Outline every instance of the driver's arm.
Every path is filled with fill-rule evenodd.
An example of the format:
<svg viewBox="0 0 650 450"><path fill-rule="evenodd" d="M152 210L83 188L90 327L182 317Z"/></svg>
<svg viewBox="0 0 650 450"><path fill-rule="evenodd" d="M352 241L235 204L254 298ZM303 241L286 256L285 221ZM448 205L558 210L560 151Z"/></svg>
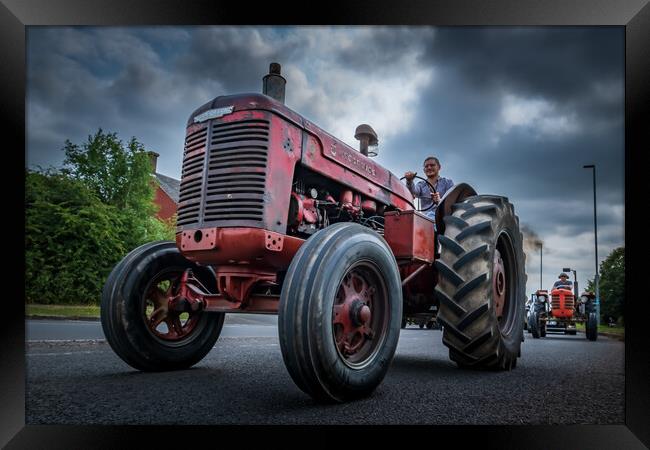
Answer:
<svg viewBox="0 0 650 450"><path fill-rule="evenodd" d="M421 186L420 184L416 184L413 180L406 180L406 185L414 197L422 197L422 193Z"/></svg>

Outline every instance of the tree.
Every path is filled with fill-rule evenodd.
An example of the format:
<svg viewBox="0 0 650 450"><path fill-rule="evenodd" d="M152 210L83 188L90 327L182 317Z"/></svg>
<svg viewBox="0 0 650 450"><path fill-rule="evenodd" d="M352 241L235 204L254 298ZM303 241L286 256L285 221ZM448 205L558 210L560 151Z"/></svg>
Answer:
<svg viewBox="0 0 650 450"><path fill-rule="evenodd" d="M115 134L104 134L101 129L80 147L67 140L64 149L66 154L65 168L59 171L26 171L26 232L25 236L26 254L26 301L42 303L97 303L105 280L116 263L134 248L146 242L174 239L174 225L161 222L155 216L155 207L153 203L154 189L149 159L142 145L133 138L125 147Z"/></svg>
<svg viewBox="0 0 650 450"><path fill-rule="evenodd" d="M623 317L624 313L625 279L625 247L620 247L613 250L608 256L600 265L600 280L599 284L600 292L600 306L601 317L606 317L610 316L616 318ZM589 280L587 289L595 292L595 284L593 279Z"/></svg>
<svg viewBox="0 0 650 450"><path fill-rule="evenodd" d="M115 133L104 133L100 128L94 136L88 136L87 142L80 146L66 140L64 150L66 156L62 172L69 175L73 178L80 180L97 195L102 202L121 208L128 208L141 213L150 215L154 213L154 207L152 201L154 193L154 188L151 182L151 163L143 145L134 137L124 146Z"/></svg>
<svg viewBox="0 0 650 450"><path fill-rule="evenodd" d="M155 186L149 157L142 144L133 136L125 146L115 133L105 133L101 128L93 135L89 135L87 141L81 146L66 140L64 150L66 156L62 173L80 181L96 194L103 203L114 206L122 211L124 219L131 222L130 235L124 237L126 245L133 249L142 243L151 241L163 236L167 239L174 239L173 223L165 223L155 218L156 208L154 202Z"/></svg>

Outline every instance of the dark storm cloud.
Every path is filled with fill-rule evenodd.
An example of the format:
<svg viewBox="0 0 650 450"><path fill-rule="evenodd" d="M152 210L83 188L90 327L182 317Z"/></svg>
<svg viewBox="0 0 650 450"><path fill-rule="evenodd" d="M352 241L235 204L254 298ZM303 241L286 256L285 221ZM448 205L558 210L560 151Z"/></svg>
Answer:
<svg viewBox="0 0 650 450"><path fill-rule="evenodd" d="M448 65L454 67L458 76L466 80L468 85L480 90L508 89L531 95L538 95L559 100L588 94L591 80L615 80L619 78L624 61L624 37L622 29L586 27L522 28L442 28L436 33L436 44L429 48L428 56L431 63Z"/></svg>
<svg viewBox="0 0 650 450"><path fill-rule="evenodd" d="M434 34L432 28L366 27L335 27L327 29L320 27L198 27L191 30L188 50L174 59L175 70L189 78L217 79L227 93L261 89L261 75L268 72L269 61L278 61L284 66L291 64L300 66L303 72L317 71L326 73L330 71L334 75L341 70L355 72L361 77L393 70L395 65L401 64L410 54L407 50L415 46L427 45L422 36L429 38Z"/></svg>
<svg viewBox="0 0 650 450"><path fill-rule="evenodd" d="M283 50L283 45L277 40L277 32L272 28L234 27L199 27L190 30L188 51L174 59L175 70L189 79L209 79L218 80L224 88L224 92L237 92L248 89L252 86L260 84L260 74L267 72L269 61L275 59Z"/></svg>

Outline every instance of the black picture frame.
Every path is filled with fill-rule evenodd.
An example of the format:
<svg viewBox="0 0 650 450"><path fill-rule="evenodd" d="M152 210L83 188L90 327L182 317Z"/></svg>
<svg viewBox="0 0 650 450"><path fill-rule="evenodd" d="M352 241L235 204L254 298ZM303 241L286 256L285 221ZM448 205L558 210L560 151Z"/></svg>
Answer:
<svg viewBox="0 0 650 450"><path fill-rule="evenodd" d="M404 427L362 427L365 432L382 434L388 431L408 432L408 439L427 440L433 445L447 440L480 442L480 448L568 448L572 449L639 448L650 445L650 364L647 325L648 310L639 270L644 264L634 265L644 257L644 236L640 229L644 224L641 179L643 150L650 149L647 121L650 95L648 91L650 27L650 7L647 0L555 0L542 2L534 0L462 0L394 2L387 1L327 2L284 4L269 2L259 5L213 1L150 0L134 2L120 0L0 0L0 45L3 62L0 71L1 111L4 127L3 160L15 156L16 167L5 171L6 215L13 219L4 234L6 241L24 234L24 220L20 212L24 196L24 169L18 148L25 148L25 27L43 25L166 25L241 24L278 25L365 24L454 26L458 25L521 26L578 25L624 26L626 39L625 142L626 332L625 353L625 424L602 426L456 426ZM5 319L0 330L2 341L0 380L0 444L12 448L118 448L134 446L135 440L145 439L149 447L188 443L187 438L197 433L215 445L223 444L226 432L239 442L258 434L245 427L184 427L179 434L175 427L56 426L34 425L25 426L25 336L23 284L14 282L15 272L24 274L24 257L19 244L5 261L12 261L5 271L8 291L3 298ZM314 433L324 429L316 427L283 428L279 431L290 433L294 442L312 445ZM322 442L336 442L341 434L327 431ZM278 432L277 428L255 427L266 434ZM352 431L349 427L340 432L349 435Z"/></svg>

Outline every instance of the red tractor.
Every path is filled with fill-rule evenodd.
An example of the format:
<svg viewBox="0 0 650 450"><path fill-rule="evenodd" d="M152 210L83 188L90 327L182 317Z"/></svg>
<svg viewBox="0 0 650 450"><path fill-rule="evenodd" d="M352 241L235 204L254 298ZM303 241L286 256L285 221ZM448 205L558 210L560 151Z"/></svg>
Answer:
<svg viewBox="0 0 650 450"><path fill-rule="evenodd" d="M384 378L396 350L402 318L435 311L450 358L460 366L504 370L515 368L522 343L526 278L519 221L506 197L478 194L467 184L456 185L440 201L435 222L415 209L413 196L399 178L369 158L379 139L367 124L356 128L361 151L353 149L284 105L285 80L275 62L263 80L264 94L246 94L217 97L192 113L187 123L175 242L152 242L135 249L114 268L105 285L101 305L102 328L112 349L128 364L142 371L182 370L200 361L215 346L227 312L278 314L280 347L288 372L299 388L319 402L341 402L369 395Z"/></svg>
<svg viewBox="0 0 650 450"><path fill-rule="evenodd" d="M588 292L583 293L577 302L573 292L567 288L560 288L551 290L550 301L547 290L539 290L535 293L533 303L528 318L528 328L534 338L545 337L547 331L558 331L575 336L577 323L584 323L586 338L591 341L596 341L598 333L598 323L596 309L594 304L595 294Z"/></svg>

